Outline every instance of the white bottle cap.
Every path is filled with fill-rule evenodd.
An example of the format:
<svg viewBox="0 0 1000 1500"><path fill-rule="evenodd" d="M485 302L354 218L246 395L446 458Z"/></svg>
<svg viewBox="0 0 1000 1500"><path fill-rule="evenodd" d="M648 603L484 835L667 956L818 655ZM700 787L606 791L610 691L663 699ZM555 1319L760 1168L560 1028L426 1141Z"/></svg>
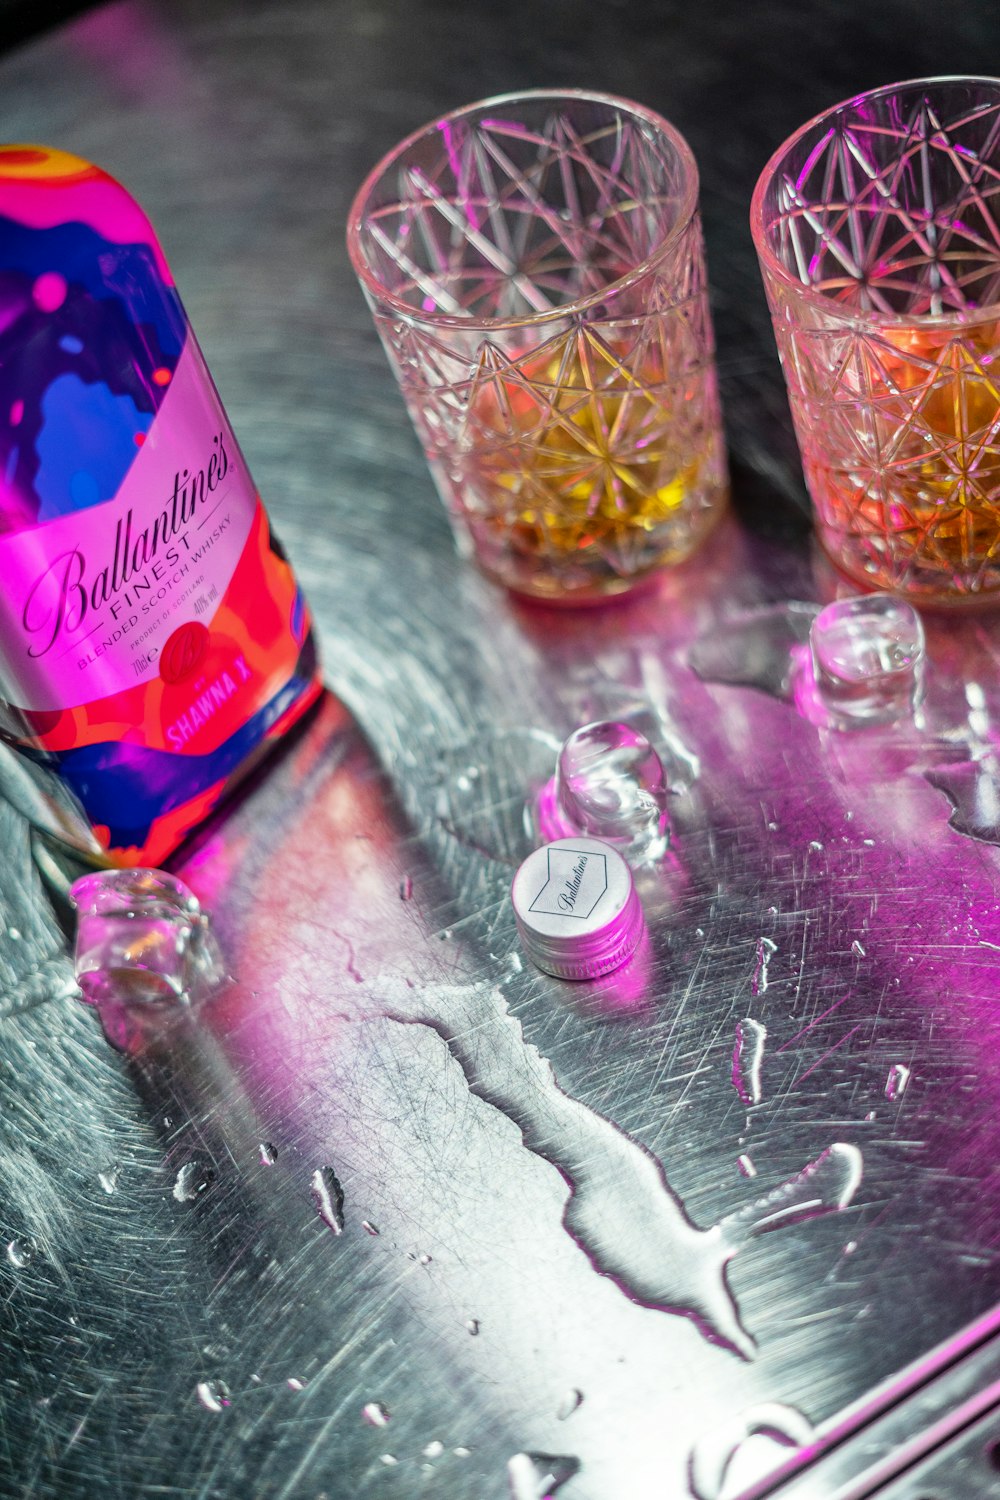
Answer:
<svg viewBox="0 0 1000 1500"><path fill-rule="evenodd" d="M592 979L620 967L633 954L644 929L643 913L628 864L614 848L600 840L584 836L559 839L533 852L521 865L513 881L512 898L518 930L525 952L539 968L558 977L575 980Z"/></svg>

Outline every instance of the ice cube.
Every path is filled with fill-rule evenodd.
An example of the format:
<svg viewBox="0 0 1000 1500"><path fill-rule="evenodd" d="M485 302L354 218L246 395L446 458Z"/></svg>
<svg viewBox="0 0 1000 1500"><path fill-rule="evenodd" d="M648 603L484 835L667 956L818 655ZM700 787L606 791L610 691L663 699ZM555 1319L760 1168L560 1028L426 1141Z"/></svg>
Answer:
<svg viewBox="0 0 1000 1500"><path fill-rule="evenodd" d="M70 894L78 913L75 960L77 981L86 1001L99 1006L106 1001L153 1004L195 998L219 982L223 971L218 951L197 898L182 881L164 871L151 869L109 869L86 875L73 884Z"/></svg>
<svg viewBox="0 0 1000 1500"><path fill-rule="evenodd" d="M912 713L922 697L925 656L924 632L919 615L907 602L885 593L839 600L827 606L816 617L810 631L810 647L816 692L833 728L849 729L893 722Z"/></svg>

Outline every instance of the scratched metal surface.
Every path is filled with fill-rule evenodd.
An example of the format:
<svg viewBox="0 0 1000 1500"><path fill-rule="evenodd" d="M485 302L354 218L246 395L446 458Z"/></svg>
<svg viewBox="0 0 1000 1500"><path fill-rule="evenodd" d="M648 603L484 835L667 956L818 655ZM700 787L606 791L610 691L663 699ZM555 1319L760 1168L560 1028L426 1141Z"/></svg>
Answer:
<svg viewBox="0 0 1000 1500"><path fill-rule="evenodd" d="M1000 620L928 620L931 672L922 722L848 737L816 725L791 673L808 612L784 607L828 598L838 586L811 552L782 390L744 222L754 172L787 130L833 99L891 76L976 69L996 21L984 6L941 20L927 7L766 5L736 47L739 8L410 4L161 3L106 7L0 60L5 135L69 146L116 172L150 208L234 423L318 618L332 698L287 756L176 866L211 909L233 979L211 1003L108 1047L94 1015L75 1002L62 935L30 857L31 789L5 778L11 805L0 805L0 1233L0 1494L37 1497L498 1497L540 1493L516 1454L541 1453L563 1500L763 1493L761 1472L817 1459L780 1493L926 1500L995 1490L992 1345L983 1346L1000 1293L996 1102L1000 1084L995 715L1000 699ZM699 156L738 512L699 558L640 600L578 615L521 607L455 562L448 531L341 247L348 197L382 149L442 108L544 80L612 88L659 108L680 124ZM570 728L604 716L636 718L662 748L671 778L672 857L643 887L650 941L626 971L589 986L562 985L520 964L507 888L528 843L523 812ZM767 1029L757 1102L733 1085L736 1026L750 1018ZM914 1447L912 1475L878 1460L957 1411L937 1458ZM343 1191L343 1233L315 1211L319 1170L331 1219ZM848 1434L869 1421L864 1458Z"/></svg>

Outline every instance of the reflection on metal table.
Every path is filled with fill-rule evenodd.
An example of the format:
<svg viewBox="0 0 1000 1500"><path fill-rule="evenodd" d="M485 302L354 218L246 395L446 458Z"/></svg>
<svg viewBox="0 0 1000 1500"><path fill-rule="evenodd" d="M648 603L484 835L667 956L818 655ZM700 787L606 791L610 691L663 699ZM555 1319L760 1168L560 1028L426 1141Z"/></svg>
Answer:
<svg viewBox="0 0 1000 1500"><path fill-rule="evenodd" d="M129 4L103 7L0 61L8 135L67 145L114 171L150 209L253 471L316 612L331 692L295 743L173 866L211 913L231 978L216 997L110 1047L76 994L58 913L37 870L22 791L6 770L0 898L0 1158L4 1348L0 1488L6 1496L411 1497L618 1500L620 1496L971 1497L997 1492L1000 1382L995 1095L999 1091L996 712L1000 701L1000 620L927 614L928 694L919 720L843 734L813 722L799 688L808 620L836 589L794 505L799 479L744 218L750 179L787 127L870 79L842 56L824 74L816 53L774 116L752 82L726 131L706 114L731 92L733 6L708 19L591 7L592 31L573 40L568 6L535 18L529 66L578 83L584 70L676 120L699 159L737 506L701 553L640 597L581 613L521 605L460 564L339 242L348 196L384 146L444 107L528 81L515 44L530 12L371 4ZM522 960L508 891L532 840L525 817L571 729L610 717L646 732L667 767L673 840L663 864L639 877L649 937L626 968L582 986L547 977ZM868 20L871 58L892 75L972 68L970 21L946 48L932 27L887 50L901 3ZM804 23L778 5L754 54ZM654 69L679 57L669 89Z"/></svg>

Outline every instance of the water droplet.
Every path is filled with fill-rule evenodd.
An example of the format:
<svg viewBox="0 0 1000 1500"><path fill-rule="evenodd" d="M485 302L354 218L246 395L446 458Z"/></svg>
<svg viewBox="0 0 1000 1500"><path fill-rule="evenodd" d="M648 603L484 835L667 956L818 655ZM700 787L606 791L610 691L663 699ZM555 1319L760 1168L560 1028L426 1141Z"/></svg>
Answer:
<svg viewBox="0 0 1000 1500"><path fill-rule="evenodd" d="M866 957L866 950L860 941L856 939L852 942L851 949L852 953L857 957L862 958Z"/></svg>
<svg viewBox="0 0 1000 1500"><path fill-rule="evenodd" d="M871 1110L866 1113L864 1118L866 1122L873 1122L876 1118L876 1110Z"/></svg>
<svg viewBox="0 0 1000 1500"><path fill-rule="evenodd" d="M704 929L698 926L695 930L695 936L699 938L704 938L705 934Z"/></svg>
<svg viewBox="0 0 1000 1500"><path fill-rule="evenodd" d="M910 1068L902 1064L893 1064L889 1070L885 1086L885 1097L891 1102L901 1098L905 1092L909 1082L911 1074Z"/></svg>
<svg viewBox="0 0 1000 1500"><path fill-rule="evenodd" d="M184 1164L177 1173L171 1195L179 1202L189 1202L194 1200L206 1191L214 1179L214 1173L197 1160L191 1160Z"/></svg>
<svg viewBox="0 0 1000 1500"><path fill-rule="evenodd" d="M759 1463L754 1466L755 1472L739 1472L739 1493L775 1467L780 1458L787 1457L787 1449L803 1446L812 1440L813 1428L806 1418L793 1407L766 1401L716 1426L695 1443L689 1457L689 1479L692 1492L700 1500L719 1500L728 1479L736 1478L741 1452L750 1439L759 1436L771 1439L783 1452L758 1453Z"/></svg>
<svg viewBox="0 0 1000 1500"><path fill-rule="evenodd" d="M745 1154L741 1154L737 1160L737 1165L741 1175L747 1178L754 1178L757 1174L757 1170L749 1155Z"/></svg>
<svg viewBox="0 0 1000 1500"><path fill-rule="evenodd" d="M108 1163L98 1174L98 1181L105 1194L112 1195L116 1192L122 1166L116 1163Z"/></svg>
<svg viewBox="0 0 1000 1500"><path fill-rule="evenodd" d="M480 1320L473 1318L466 1321L465 1325L466 1329L471 1336L478 1336L480 1329Z"/></svg>
<svg viewBox="0 0 1000 1500"><path fill-rule="evenodd" d="M397 1458L392 1454L387 1452L380 1455L380 1462L387 1467L396 1465L398 1462Z"/></svg>
<svg viewBox="0 0 1000 1500"><path fill-rule="evenodd" d="M858 1242L855 1240L851 1240L845 1243L843 1254L846 1256L853 1255L856 1251L858 1247Z"/></svg>
<svg viewBox="0 0 1000 1500"><path fill-rule="evenodd" d="M379 1229L371 1222L366 1219L362 1221L362 1227L368 1235L375 1237L378 1237L380 1233Z"/></svg>
<svg viewBox="0 0 1000 1500"><path fill-rule="evenodd" d="M832 1145L794 1176L759 1199L723 1219L719 1226L727 1240L737 1248L749 1237L774 1228L846 1208L854 1198L863 1176L863 1158L860 1149L852 1144L839 1142Z"/></svg>
<svg viewBox="0 0 1000 1500"><path fill-rule="evenodd" d="M466 1457L470 1456L472 1450L470 1448L463 1446L457 1446L452 1451L455 1457Z"/></svg>
<svg viewBox="0 0 1000 1500"><path fill-rule="evenodd" d="M558 1420L565 1421L579 1408L583 1401L583 1392L576 1388L572 1388L566 1392L558 1406L556 1414Z"/></svg>
<svg viewBox="0 0 1000 1500"><path fill-rule="evenodd" d="M757 941L755 959L755 968L751 981L751 991L754 996L759 996L766 992L768 985L768 971L771 960L777 951L777 946L769 937L761 936Z"/></svg>
<svg viewBox="0 0 1000 1500"><path fill-rule="evenodd" d="M209 1380L198 1382L196 1388L197 1399L205 1409L214 1412L219 1412L230 1405L231 1393L225 1382L221 1380Z"/></svg>
<svg viewBox="0 0 1000 1500"><path fill-rule="evenodd" d="M297 1377L289 1377L286 1382L289 1389L296 1392L302 1391L305 1386L305 1382Z"/></svg>
<svg viewBox="0 0 1000 1500"><path fill-rule="evenodd" d="M644 864L660 859L668 847L667 792L663 763L647 737L629 723L608 720L587 724L573 732L560 748L555 776L539 795L538 816L540 829L545 841L568 836L585 835L608 841L633 863Z"/></svg>
<svg viewBox="0 0 1000 1500"><path fill-rule="evenodd" d="M570 1456L565 1456L523 1452L514 1455L507 1464L510 1500L548 1500L565 1482L576 1474L580 1468L579 1460Z"/></svg>
<svg viewBox="0 0 1000 1500"><path fill-rule="evenodd" d="M444 1444L438 1440L432 1440L422 1450L423 1455L428 1458L438 1458L444 1451Z"/></svg>
<svg viewBox="0 0 1000 1500"><path fill-rule="evenodd" d="M16 941L21 939L22 935L19 929L13 925L8 928L8 935L10 939Z"/></svg>
<svg viewBox="0 0 1000 1500"><path fill-rule="evenodd" d="M362 1409L362 1416L365 1422L374 1427L385 1427L390 1422L390 1413L388 1409L382 1402L373 1401L366 1404Z"/></svg>
<svg viewBox="0 0 1000 1500"><path fill-rule="evenodd" d="M273 1166L276 1162L278 1158L278 1152L276 1146L272 1143L268 1141L263 1141L259 1143L259 1158L261 1165L268 1166Z"/></svg>
<svg viewBox="0 0 1000 1500"><path fill-rule="evenodd" d="M6 1253L9 1263L16 1269L22 1269L30 1265L34 1258L35 1251L30 1241L13 1239L6 1245Z"/></svg>
<svg viewBox="0 0 1000 1500"><path fill-rule="evenodd" d="M413 892L413 882L411 877L407 875L400 881L399 892L401 901L408 901L412 898Z"/></svg>
<svg viewBox="0 0 1000 1500"><path fill-rule="evenodd" d="M817 852L823 852L824 846L822 842L815 840L811 840L808 846L810 851Z"/></svg>
<svg viewBox="0 0 1000 1500"><path fill-rule="evenodd" d="M760 1102L762 1095L761 1073L767 1032L766 1025L751 1018L745 1018L737 1023L731 1073L732 1082L742 1102L749 1107Z"/></svg>
<svg viewBox="0 0 1000 1500"><path fill-rule="evenodd" d="M331 1165L315 1169L311 1178L311 1190L317 1214L335 1235L340 1235L344 1228L344 1218L343 1214L344 1196L340 1183Z"/></svg>

